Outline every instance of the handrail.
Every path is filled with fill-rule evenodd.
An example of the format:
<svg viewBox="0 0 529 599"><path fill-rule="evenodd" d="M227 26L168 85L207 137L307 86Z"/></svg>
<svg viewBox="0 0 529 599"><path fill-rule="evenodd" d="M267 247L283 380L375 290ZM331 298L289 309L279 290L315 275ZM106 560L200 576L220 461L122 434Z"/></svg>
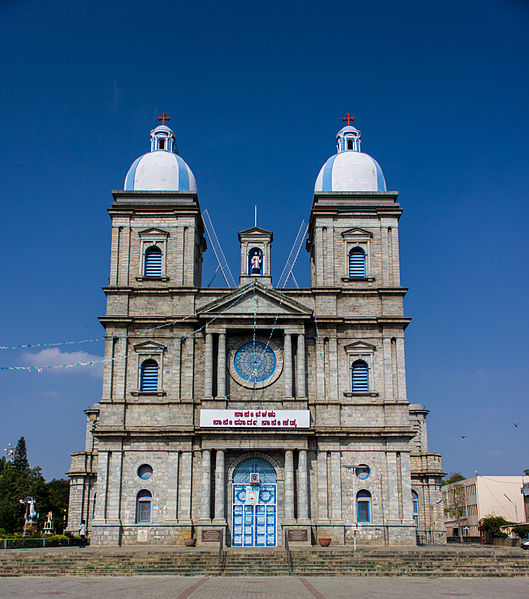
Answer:
<svg viewBox="0 0 529 599"><path fill-rule="evenodd" d="M289 531L285 530L285 547L287 562L288 571L289 575L291 575L293 571L293 558L292 553L289 547L288 536L288 532Z"/></svg>
<svg viewBox="0 0 529 599"><path fill-rule="evenodd" d="M218 554L218 576L221 576L222 574L224 563L224 559L223 540L224 534L222 530L221 531Z"/></svg>

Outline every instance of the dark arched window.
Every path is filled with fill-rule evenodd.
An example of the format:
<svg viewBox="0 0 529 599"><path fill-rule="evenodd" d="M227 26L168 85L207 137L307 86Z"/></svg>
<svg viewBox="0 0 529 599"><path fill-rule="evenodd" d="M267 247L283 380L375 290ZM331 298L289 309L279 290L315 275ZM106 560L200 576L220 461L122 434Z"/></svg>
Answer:
<svg viewBox="0 0 529 599"><path fill-rule="evenodd" d="M151 511L152 495L150 491L146 490L142 490L138 492L136 502L136 514L137 522L142 523L151 522Z"/></svg>
<svg viewBox="0 0 529 599"><path fill-rule="evenodd" d="M349 277L352 278L356 277L361 278L366 277L366 255L364 251L361 247L353 247L349 252Z"/></svg>
<svg viewBox="0 0 529 599"><path fill-rule="evenodd" d="M162 253L161 249L157 246L149 246L145 252L144 273L144 277L161 277L162 273Z"/></svg>
<svg viewBox="0 0 529 599"><path fill-rule="evenodd" d="M356 360L352 365L352 393L356 392L360 393L369 391L369 379L368 366L366 362L362 360Z"/></svg>
<svg viewBox="0 0 529 599"><path fill-rule="evenodd" d="M413 517L415 524L416 528L418 528L418 512L419 512L418 508L419 500L417 492L414 490L412 490L412 505Z"/></svg>
<svg viewBox="0 0 529 599"><path fill-rule="evenodd" d="M164 149L165 147L165 141L164 139L160 139L159 142L159 149Z"/></svg>
<svg viewBox="0 0 529 599"><path fill-rule="evenodd" d="M158 363L152 359L148 359L143 362L141 366L140 381L140 390L142 391L153 392L158 391Z"/></svg>
<svg viewBox="0 0 529 599"><path fill-rule="evenodd" d="M366 490L360 490L357 494L357 521L360 523L369 523L371 520L371 493Z"/></svg>
<svg viewBox="0 0 529 599"><path fill-rule="evenodd" d="M352 150L353 148L353 141L352 139L348 139L347 142L347 146L348 150Z"/></svg>

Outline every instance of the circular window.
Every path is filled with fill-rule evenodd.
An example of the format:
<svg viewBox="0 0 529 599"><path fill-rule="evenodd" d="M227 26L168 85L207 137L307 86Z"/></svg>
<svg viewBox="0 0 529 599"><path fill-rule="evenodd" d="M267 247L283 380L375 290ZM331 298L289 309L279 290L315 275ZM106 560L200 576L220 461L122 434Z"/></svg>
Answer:
<svg viewBox="0 0 529 599"><path fill-rule="evenodd" d="M237 373L244 379L249 382L256 383L264 381L272 375L276 366L276 358L272 349L263 343L259 342L248 343L239 348L235 355L234 364Z"/></svg>
<svg viewBox="0 0 529 599"><path fill-rule="evenodd" d="M364 480L368 478L370 474L370 468L366 465L358 465L356 469L356 474L359 479Z"/></svg>
<svg viewBox="0 0 529 599"><path fill-rule="evenodd" d="M140 478L145 480L150 478L153 474L153 470L151 466L147 464L144 464L138 467L137 473Z"/></svg>
<svg viewBox="0 0 529 599"><path fill-rule="evenodd" d="M239 384L245 387L255 389L263 388L275 382L279 377L282 371L283 363L281 348L270 338L253 339L248 337L241 339L234 339L229 348L229 372L232 378Z"/></svg>

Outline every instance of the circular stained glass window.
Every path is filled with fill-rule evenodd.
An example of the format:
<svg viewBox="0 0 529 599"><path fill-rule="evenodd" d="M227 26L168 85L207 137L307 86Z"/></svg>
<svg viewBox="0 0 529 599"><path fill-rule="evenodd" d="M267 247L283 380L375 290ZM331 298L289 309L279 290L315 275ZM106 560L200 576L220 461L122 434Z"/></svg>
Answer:
<svg viewBox="0 0 529 599"><path fill-rule="evenodd" d="M370 470L369 466L365 465L359 465L356 469L356 474L358 478L364 480L368 478L370 474Z"/></svg>
<svg viewBox="0 0 529 599"><path fill-rule="evenodd" d="M142 464L144 465L139 466L137 472L137 473L140 478L145 480L150 478L153 474L153 470L151 466L147 464Z"/></svg>
<svg viewBox="0 0 529 599"><path fill-rule="evenodd" d="M253 342L246 344L239 348L234 357L234 364L237 374L243 379L252 383L258 383L266 380L273 374L276 368L276 356L271 348L263 343L259 342Z"/></svg>

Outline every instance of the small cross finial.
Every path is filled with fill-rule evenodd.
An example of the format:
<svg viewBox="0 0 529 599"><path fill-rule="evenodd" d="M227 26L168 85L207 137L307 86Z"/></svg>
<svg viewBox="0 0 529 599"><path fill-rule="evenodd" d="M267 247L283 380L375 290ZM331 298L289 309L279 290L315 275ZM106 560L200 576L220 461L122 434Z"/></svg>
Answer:
<svg viewBox="0 0 529 599"><path fill-rule="evenodd" d="M350 126L351 122L355 120L355 117L352 117L349 112L348 112L345 117L342 118L342 121L347 121L347 125Z"/></svg>
<svg viewBox="0 0 529 599"><path fill-rule="evenodd" d="M163 122L161 123L164 125L165 125L165 121L169 121L170 119L170 117L165 114L167 113L163 112L162 111L162 115L157 117L158 120Z"/></svg>

